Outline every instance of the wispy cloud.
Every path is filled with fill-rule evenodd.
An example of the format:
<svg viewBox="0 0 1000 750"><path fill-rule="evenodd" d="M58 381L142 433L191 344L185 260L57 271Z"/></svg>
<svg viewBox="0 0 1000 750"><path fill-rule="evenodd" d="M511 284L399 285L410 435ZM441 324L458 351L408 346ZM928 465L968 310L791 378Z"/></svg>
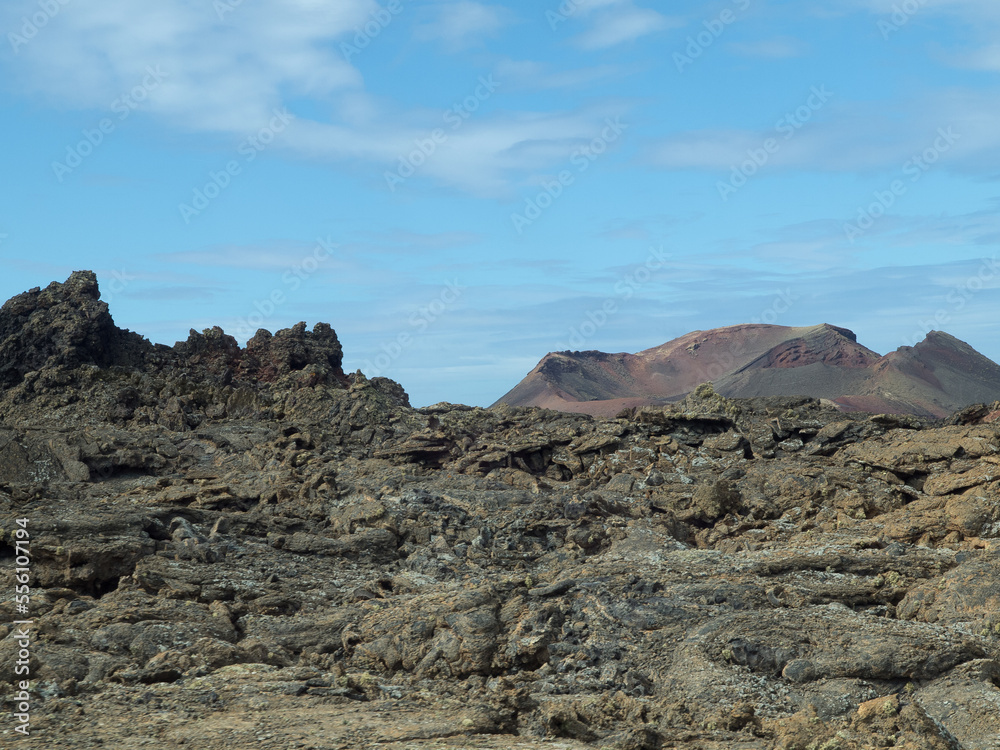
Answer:
<svg viewBox="0 0 1000 750"><path fill-rule="evenodd" d="M168 76L153 96L143 103L142 110L165 119L168 124L191 130L239 133L257 129L285 96L323 96L362 85L360 75L329 43L354 33L356 26L363 25L378 5L372 0L342 0L332 5L301 0L275 5L244 3L220 19L210 3L199 4L170 0L151 6L138 0L120 0L112 4L81 3L68 6L10 62L18 70L17 84L26 91L45 94L71 106L100 109L137 84L147 66L159 66ZM7 2L1 17L12 28L20 17L38 9L35 2Z"/></svg>
<svg viewBox="0 0 1000 750"><path fill-rule="evenodd" d="M11 62L21 86L33 96L48 96L60 105L105 111L116 97L134 85L148 65L158 65L168 76L155 93L142 103L141 111L169 129L241 140L268 123L275 108L288 105L294 120L268 150L269 156L282 155L335 165L357 162L379 176L435 129L444 126L441 111L408 109L365 93L362 74L339 53L337 43L351 39L379 7L373 0L343 0L333 5L299 0L279 6L243 3L219 20L210 3L200 7L181 0L165 0L152 9L137 0L122 0L112 6L85 4L69 7ZM419 172L422 177L461 191L489 197L509 196L517 181L568 158L578 141L592 139L606 117L621 114L621 108L598 104L579 111L481 113L464 124ZM465 1L434 6L435 19L418 27L413 33L459 45L498 29L509 20L503 8ZM3 17L11 22L31 10L31 2L18 2L6 7ZM311 114L318 109L333 113L328 121Z"/></svg>
<svg viewBox="0 0 1000 750"><path fill-rule="evenodd" d="M955 137L941 161L941 168L979 174L991 164L1000 169L1000 108L994 95L982 91L955 90L926 91L921 97L897 102L891 109L880 103L833 101L799 127L795 127L796 106L774 112L774 125L757 130L741 129L709 129L678 132L652 145L647 156L652 163L667 169L703 169L724 173L748 158L747 150L758 149L767 138L775 138L781 148L768 159L767 169L780 168L842 172L900 171L912 159L931 147L942 129Z"/></svg>
<svg viewBox="0 0 1000 750"><path fill-rule="evenodd" d="M994 72L1000 71L1000 45L994 44L969 52L965 51L947 55L946 58L953 66L975 70Z"/></svg>
<svg viewBox="0 0 1000 750"><path fill-rule="evenodd" d="M592 27L575 38L575 43L582 48L588 50L596 50L611 47L630 42L645 36L681 26L681 22L648 8L637 7L629 0L608 4L607 9L591 15Z"/></svg>
<svg viewBox="0 0 1000 750"><path fill-rule="evenodd" d="M1000 20L1000 7L992 0L919 0L915 9L908 3L906 9L918 12L928 11L934 13L943 13L963 18L969 20L980 20L992 18ZM899 0L845 0L829 0L834 5L843 8L863 8L875 13L891 14L903 10Z"/></svg>
<svg viewBox="0 0 1000 750"><path fill-rule="evenodd" d="M529 176L566 161L581 144L590 142L600 130L606 118L622 114L622 105L612 102L595 102L586 108L573 112L507 112L468 121L459 131L449 134L449 138L423 166L419 174L451 187L483 197L511 197L513 185ZM323 161L358 160L378 164L382 170L394 167L401 155L412 153L418 140L427 138L434 128L442 127L439 115L423 119L423 125L409 124L405 125L386 117L382 125L370 127L362 131L310 121L298 121L289 139L297 154Z"/></svg>
<svg viewBox="0 0 1000 750"><path fill-rule="evenodd" d="M458 2L440 3L432 8L433 19L417 25L414 29L414 35L417 40L428 42L442 41L450 51L458 51L480 41L482 37L494 34L510 22L510 14L504 7L487 5L469 0L459 0Z"/></svg>

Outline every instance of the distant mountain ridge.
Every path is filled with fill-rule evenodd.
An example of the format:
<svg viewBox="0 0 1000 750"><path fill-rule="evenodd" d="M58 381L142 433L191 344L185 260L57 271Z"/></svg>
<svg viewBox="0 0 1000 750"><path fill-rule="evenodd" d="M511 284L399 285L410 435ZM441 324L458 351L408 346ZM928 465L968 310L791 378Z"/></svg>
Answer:
<svg viewBox="0 0 1000 750"><path fill-rule="evenodd" d="M728 397L784 396L801 395L830 400L843 410L944 417L970 404L1000 399L1000 366L966 343L946 333L933 330L914 347L904 346L883 356L858 343L856 335L848 329L827 324L805 327L747 324L690 333L662 345L633 354L590 351L548 353L522 381L495 403L516 406L537 406L563 411L611 417L623 408L677 401L703 382L712 382L716 392Z"/></svg>

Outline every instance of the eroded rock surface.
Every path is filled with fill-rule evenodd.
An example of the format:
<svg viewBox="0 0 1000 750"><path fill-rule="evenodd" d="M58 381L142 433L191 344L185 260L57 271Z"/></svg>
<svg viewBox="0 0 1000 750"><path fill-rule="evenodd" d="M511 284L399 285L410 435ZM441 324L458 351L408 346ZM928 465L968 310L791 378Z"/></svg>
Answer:
<svg viewBox="0 0 1000 750"><path fill-rule="evenodd" d="M1000 748L1000 442L999 403L972 408L941 422L897 416L846 415L804 398L724 399L705 387L679 404L628 410L608 421L529 408L410 407L404 390L392 381L342 373L337 335L326 325L256 335L245 349L216 328L171 347L156 346L114 327L89 274L75 274L67 283L17 297L0 310L0 559L7 623L13 619L15 519L28 518L32 561L32 740L49 747L472 748L934 748ZM0 628L0 676L10 697L18 646L12 624ZM0 730L0 748L16 745L10 722Z"/></svg>

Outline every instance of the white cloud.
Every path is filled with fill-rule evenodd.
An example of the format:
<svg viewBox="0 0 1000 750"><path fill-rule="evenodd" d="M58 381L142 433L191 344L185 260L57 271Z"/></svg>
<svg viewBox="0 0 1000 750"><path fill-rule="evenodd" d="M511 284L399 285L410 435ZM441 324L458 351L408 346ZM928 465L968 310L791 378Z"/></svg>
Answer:
<svg viewBox="0 0 1000 750"><path fill-rule="evenodd" d="M600 134L606 118L621 114L621 105L597 104L588 109L572 113L524 112L495 115L466 121L458 131L444 128L447 138L422 165L413 179L432 178L447 185L482 196L497 197L509 195L511 182L524 174L535 174L552 166L568 162L574 151ZM423 125L412 121L402 124L388 113L382 118L383 126L357 130L309 121L297 121L294 126L294 146L297 152L311 158L326 159L356 159L380 164L376 177L381 183L383 171L395 169L399 162L417 149L417 142L428 138L433 129L443 127L440 113L423 119Z"/></svg>
<svg viewBox="0 0 1000 750"><path fill-rule="evenodd" d="M378 6L373 0L343 0L333 5L301 0L275 5L242 4L222 15L211 4L174 0L150 5L139 0L117 0L114 4L80 3L69 4L31 39L19 47L11 62L22 89L50 96L60 103L83 108L110 109L114 100L141 83L149 66L163 70L167 79L141 104L143 110L181 127L196 131L248 132L257 129L285 96L303 95L317 97L362 85L360 75L329 42L351 35ZM20 27L16 20L38 8L31 1L5 5L6 27Z"/></svg>
<svg viewBox="0 0 1000 750"><path fill-rule="evenodd" d="M594 50L606 48L633 41L641 37L680 26L679 22L651 9L639 8L627 0L623 2L610 3L607 10L596 14L591 28L575 38L575 43L583 49Z"/></svg>
<svg viewBox="0 0 1000 750"><path fill-rule="evenodd" d="M949 57L949 61L957 67L983 71L1000 72L1000 45L995 44L970 52L962 52Z"/></svg>
<svg viewBox="0 0 1000 750"><path fill-rule="evenodd" d="M574 0L569 6L569 15L587 15L593 12L610 6L621 5L631 5L633 0Z"/></svg>
<svg viewBox="0 0 1000 750"><path fill-rule="evenodd" d="M460 0L452 3L438 5L434 10L436 16L434 20L417 25L414 29L414 37L421 41L442 41L452 50L457 50L467 47L483 36L495 33L507 23L507 11L499 6L490 6L468 0Z"/></svg>
<svg viewBox="0 0 1000 750"><path fill-rule="evenodd" d="M278 5L244 2L220 16L209 2L166 0L152 6L137 0L119 0L112 4L68 4L38 34L5 61L7 87L18 86L30 96L48 98L57 106L94 110L108 116L116 99L141 83L151 66L165 76L140 105L140 111L173 131L226 136L236 143L270 122L273 109L301 99L311 109L332 112L331 120L297 117L278 136L267 152L341 165L348 161L364 164L373 183L383 184L382 174L437 128L446 127L440 111L405 110L366 93L361 73L342 55L341 43L353 43L358 29L370 24L380 6L373 0L340 0L336 3L295 0ZM591 140L600 130L604 118L621 112L596 106L586 112L490 114L484 109L461 125L419 171L417 176L480 195L507 195L513 182L567 158L582 139ZM505 21L504 9L466 1L437 6L438 20L423 27L423 33L458 44L499 28ZM20 18L38 8L31 0L19 1L0 10L0 27L19 28ZM388 23L405 23L397 14Z"/></svg>
<svg viewBox="0 0 1000 750"><path fill-rule="evenodd" d="M1000 70L1000 53L994 41L1000 28L1000 4L994 0L912 0L908 3L897 0L828 0L823 4L803 5L813 17L839 17L859 11L867 11L881 38L892 44L908 30L918 26L925 30L943 31L948 21L956 22L956 28L961 28L960 40L951 51L946 45L936 44L932 47L932 54L957 67L990 71Z"/></svg>
<svg viewBox="0 0 1000 750"><path fill-rule="evenodd" d="M912 10L914 3L902 3L898 0L845 0L834 0L834 4L841 7L845 5L867 9L872 12L890 15L897 12L907 13L912 16L926 11L932 13L936 12L953 14L971 21L981 21L987 18L995 18L1000 19L1000 6L993 0L920 0L916 4L916 8Z"/></svg>
<svg viewBox="0 0 1000 750"><path fill-rule="evenodd" d="M663 139L650 150L651 162L666 169L699 169L727 171L748 158L748 150L760 150L767 139L776 139L779 149L768 158L767 169L784 168L837 172L902 171L910 160L938 144L945 144L939 133L949 133L952 138L934 161L942 168L965 173L982 174L984 168L1000 168L1000 107L992 93L960 90L930 91L920 98L895 103L889 108L884 102L868 103L836 101L836 91L831 102L797 129L791 130L786 112L775 112L775 127L753 130L714 129L680 132ZM779 122L785 127L783 131L776 130Z"/></svg>

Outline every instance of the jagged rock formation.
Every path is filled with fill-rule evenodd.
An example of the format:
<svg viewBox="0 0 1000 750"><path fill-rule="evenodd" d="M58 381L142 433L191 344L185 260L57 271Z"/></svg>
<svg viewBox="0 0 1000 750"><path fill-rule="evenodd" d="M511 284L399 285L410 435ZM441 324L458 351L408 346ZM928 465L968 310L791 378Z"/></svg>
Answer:
<svg viewBox="0 0 1000 750"><path fill-rule="evenodd" d="M945 332L931 331L922 342L881 356L858 343L854 332L826 324L802 328L767 325L741 325L691 333L658 347L631 355L592 351L549 353L526 378L497 402L515 406L536 406L599 416L613 416L623 408L670 403L687 395L700 383L710 381L717 392L731 398L789 395L828 399L844 410L943 417L969 404L1000 399L1000 366Z"/></svg>
<svg viewBox="0 0 1000 750"><path fill-rule="evenodd" d="M0 572L11 614L16 519L28 518L32 561L32 736L49 747L484 748L899 748L995 748L1000 713L1000 403L970 407L946 420L842 413L828 403L806 398L727 399L704 385L673 405L630 409L610 420L529 408L410 407L403 389L390 380L342 374L336 334L323 325L259 336L244 350L215 328L174 347L151 347L134 334L108 329L97 297L75 276L0 311L1 346L34 364L0 389ZM0 681L12 684L19 645L13 625L0 628ZM22 337L12 320L41 325L42 317L59 325ZM87 338L93 320L103 336Z"/></svg>
<svg viewBox="0 0 1000 750"><path fill-rule="evenodd" d="M118 329L114 324L106 303L100 301L96 275L91 272L76 272L64 283L53 282L44 290L36 288L17 296L6 302L0 310L0 384L8 387L20 383L28 373L61 368L73 369L86 364L102 367L117 365L139 365L152 346L138 335Z"/></svg>

